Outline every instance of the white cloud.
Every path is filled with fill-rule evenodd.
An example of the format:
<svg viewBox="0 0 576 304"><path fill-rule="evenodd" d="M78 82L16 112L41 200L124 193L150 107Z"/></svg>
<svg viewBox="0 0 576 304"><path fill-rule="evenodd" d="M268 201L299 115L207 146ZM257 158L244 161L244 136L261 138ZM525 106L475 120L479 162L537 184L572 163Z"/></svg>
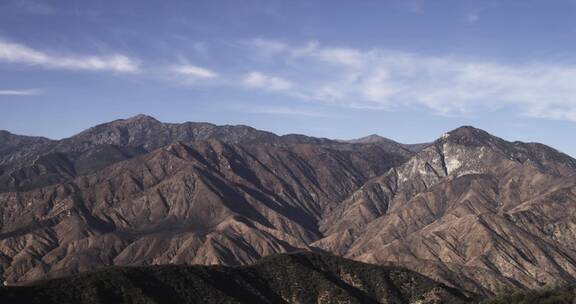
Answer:
<svg viewBox="0 0 576 304"><path fill-rule="evenodd" d="M11 96L24 96L39 95L41 92L38 90L0 90L0 96L4 95Z"/></svg>
<svg viewBox="0 0 576 304"><path fill-rule="evenodd" d="M105 56L63 56L53 55L42 52L21 44L0 41L0 62L13 63L19 63L39 66L52 69L83 70L96 71L110 71L122 73L134 73L139 71L139 66L136 61L124 55L116 54Z"/></svg>
<svg viewBox="0 0 576 304"><path fill-rule="evenodd" d="M176 74L188 77L196 78L209 79L218 77L218 74L208 69L188 64L174 66L170 69Z"/></svg>
<svg viewBox="0 0 576 304"><path fill-rule="evenodd" d="M288 47L287 45L281 42L277 41L260 38L254 38L245 42L244 44L248 45L255 49L259 51L260 55L272 55L281 52L286 51Z"/></svg>
<svg viewBox="0 0 576 304"><path fill-rule="evenodd" d="M475 13L471 13L467 14L466 18L468 22L473 23L475 23L480 20L480 16L479 14L474 12Z"/></svg>
<svg viewBox="0 0 576 304"><path fill-rule="evenodd" d="M516 109L517 113L528 116L576 121L576 65L548 62L537 62L514 64L505 64L481 60L465 59L452 56L429 56L378 49L367 50L324 46L314 42L298 46L292 46L278 42L264 43L260 40L259 45L277 45L274 59L275 65L283 61L282 71L295 75L302 75L281 91L313 101L363 108L397 109L402 107L423 106L441 114L456 115L470 112L476 109L492 110L507 107ZM245 82L257 87L265 87L269 82L269 78L260 73L252 73Z"/></svg>
<svg viewBox="0 0 576 304"><path fill-rule="evenodd" d="M279 77L269 76L259 72L252 72L244 76L243 82L247 87L254 88L263 89L273 91L285 91L291 89L293 85L290 81L284 79Z"/></svg>
<svg viewBox="0 0 576 304"><path fill-rule="evenodd" d="M55 13L56 10L45 2L41 1L27 0L12 0L13 5L22 10L29 13L34 14L42 14L42 15Z"/></svg>
<svg viewBox="0 0 576 304"><path fill-rule="evenodd" d="M323 48L319 46L318 42L310 42L304 47L293 50L292 55L296 57L311 56L325 62L344 66L357 67L361 66L364 62L365 54L357 50L348 48Z"/></svg>
<svg viewBox="0 0 576 304"><path fill-rule="evenodd" d="M249 110L250 113L262 114L283 115L305 116L310 117L332 117L334 116L327 113L322 112L303 109L299 109L287 107L263 107L261 108L257 108Z"/></svg>

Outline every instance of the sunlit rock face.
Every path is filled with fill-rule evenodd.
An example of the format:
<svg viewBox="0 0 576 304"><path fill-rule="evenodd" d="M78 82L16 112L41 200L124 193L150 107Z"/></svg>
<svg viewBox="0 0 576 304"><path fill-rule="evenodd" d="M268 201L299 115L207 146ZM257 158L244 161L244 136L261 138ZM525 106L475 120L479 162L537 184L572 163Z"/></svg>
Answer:
<svg viewBox="0 0 576 304"><path fill-rule="evenodd" d="M325 222L326 236L313 244L327 250L363 261L374 263L398 263L450 284L488 294L504 286L536 287L549 282L568 282L574 280L575 219L572 215L576 210L576 168L574 159L543 145L508 142L471 127L462 127L446 134L403 164L369 181L342 203L338 215Z"/></svg>

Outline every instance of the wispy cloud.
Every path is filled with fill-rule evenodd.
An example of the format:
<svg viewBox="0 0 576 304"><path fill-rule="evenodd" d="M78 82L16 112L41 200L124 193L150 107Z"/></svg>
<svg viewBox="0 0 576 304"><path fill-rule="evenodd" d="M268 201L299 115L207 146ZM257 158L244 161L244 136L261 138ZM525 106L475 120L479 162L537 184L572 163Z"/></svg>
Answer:
<svg viewBox="0 0 576 304"><path fill-rule="evenodd" d="M470 12L472 13L468 13L466 16L467 21L471 23L475 23L480 20L480 16L479 13L475 12Z"/></svg>
<svg viewBox="0 0 576 304"><path fill-rule="evenodd" d="M191 78L208 79L216 78L219 77L217 73L208 69L192 65L186 64L182 64L184 65L179 65L171 67L170 70L174 73L178 75Z"/></svg>
<svg viewBox="0 0 576 304"><path fill-rule="evenodd" d="M480 108L490 110L507 107L516 108L518 113L526 116L576 121L576 65L548 62L534 62L519 64L508 64L446 56L429 56L379 49L367 50L326 46L316 42L305 43L301 45L291 45L277 41L265 43L261 38L252 48L265 47L275 63L284 62L281 71L293 77L279 91L319 102L361 108L397 109L402 107L423 106L441 114L456 115L467 113ZM259 72L247 78L252 85L265 87L269 78ZM248 52L248 56L259 52Z"/></svg>
<svg viewBox="0 0 576 304"><path fill-rule="evenodd" d="M53 69L80 70L97 71L109 71L123 73L135 73L139 71L139 65L137 61L124 55L118 54L103 56L67 55L66 56L50 54L32 48L25 45L0 40L0 62L11 63L17 63Z"/></svg>
<svg viewBox="0 0 576 304"><path fill-rule="evenodd" d="M475 23L479 22L484 14L486 14L502 5L502 3L498 1L481 1L479 2L472 2L465 4L465 9L467 12L465 15L466 20L470 23Z"/></svg>
<svg viewBox="0 0 576 304"><path fill-rule="evenodd" d="M290 53L294 57L306 57L306 56L314 58L320 61L343 66L354 67L360 66L365 61L365 55L359 50L349 48L329 47L331 48L320 47L320 44L316 41L312 41L302 47L293 48Z"/></svg>
<svg viewBox="0 0 576 304"><path fill-rule="evenodd" d="M0 90L0 96L4 95L4 96L8 95L9 96L26 96L37 95L41 94L41 91L37 90Z"/></svg>
<svg viewBox="0 0 576 304"><path fill-rule="evenodd" d="M243 81L244 85L250 88L262 89L266 90L275 91L286 91L292 88L293 84L289 81L279 77L271 76L264 74L260 72L252 72L244 76Z"/></svg>
<svg viewBox="0 0 576 304"><path fill-rule="evenodd" d="M335 116L328 113L310 110L293 108L289 107L263 107L261 108L255 108L248 111L250 113L262 114L281 115L292 115L296 116L317 117L333 117Z"/></svg>
<svg viewBox="0 0 576 304"><path fill-rule="evenodd" d="M12 0L12 4L19 9L28 13L35 14L40 14L44 15L49 14L53 14L56 10L51 6L46 3L46 1L24 0Z"/></svg>
<svg viewBox="0 0 576 304"><path fill-rule="evenodd" d="M259 51L261 56L266 54L271 55L281 52L286 51L288 47L287 45L281 42L267 39L259 38L255 38L248 40L245 44Z"/></svg>

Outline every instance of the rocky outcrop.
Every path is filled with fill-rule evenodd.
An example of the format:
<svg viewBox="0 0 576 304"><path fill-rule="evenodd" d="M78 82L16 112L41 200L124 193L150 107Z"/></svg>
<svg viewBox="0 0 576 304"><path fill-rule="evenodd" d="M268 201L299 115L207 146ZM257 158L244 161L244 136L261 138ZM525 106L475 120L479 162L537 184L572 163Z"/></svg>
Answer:
<svg viewBox="0 0 576 304"><path fill-rule="evenodd" d="M39 148L52 142L51 140L43 137L37 137L17 135L11 133L7 131L0 130L0 168L2 168L5 164L38 152Z"/></svg>
<svg viewBox="0 0 576 304"><path fill-rule="evenodd" d="M432 145L421 151L404 164L368 182L339 205L335 212L326 216L320 228L326 236L312 245L346 256L371 263L394 263L401 264L449 284L483 293L491 293L505 287L535 287L550 283L571 282L575 279L576 261L572 214L576 209L576 162L572 158L542 145L507 142L472 127L464 127L446 134Z"/></svg>

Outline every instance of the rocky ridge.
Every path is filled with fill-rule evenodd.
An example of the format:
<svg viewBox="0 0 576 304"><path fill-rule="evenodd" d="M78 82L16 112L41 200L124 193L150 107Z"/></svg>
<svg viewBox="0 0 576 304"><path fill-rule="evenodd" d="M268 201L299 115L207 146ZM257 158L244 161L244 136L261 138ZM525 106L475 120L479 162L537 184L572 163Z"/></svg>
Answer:
<svg viewBox="0 0 576 304"><path fill-rule="evenodd" d="M356 151L367 154L386 152L394 162L402 161L413 153L402 145L391 141L366 145L357 145L335 141L323 138L317 138L294 134L280 136L243 125L229 125L219 126L208 123L187 122L183 123L163 123L150 116L141 114L127 119L121 119L95 126L69 138L59 140L13 135L3 130L0 137L0 192L13 191L25 191L67 181L75 177L90 174L121 161L145 154L173 143L181 142L189 144L197 141L218 140L231 144L241 145L264 144L284 145L297 144L308 144L319 145L337 150ZM374 155L377 162L383 158L378 155Z"/></svg>
<svg viewBox="0 0 576 304"><path fill-rule="evenodd" d="M321 222L321 230L327 236L311 245L361 261L381 264L392 263L401 264L449 284L484 293L496 292L500 286L535 287L546 284L572 282L574 278L575 263L573 230L576 192L576 162L570 157L543 145L506 142L483 131L469 127L463 127L446 134L402 165L368 182L340 204L337 213Z"/></svg>
<svg viewBox="0 0 576 304"><path fill-rule="evenodd" d="M241 265L250 264L269 254L299 251L323 251L370 263L403 266L451 286L488 295L504 288L533 288L544 284L573 282L576 277L576 216L576 160L547 146L533 143L509 142L472 127L462 127L445 134L431 144L412 150L401 144L376 138L361 142L343 142L299 136L278 136L246 127L221 127L199 123L165 124L145 115L96 126L69 139L40 143L40 158L56 155L74 159L67 172L65 164L31 169L34 174L23 175L22 182L44 175L56 176L43 185L35 184L24 190L5 190L0 195L0 275L11 284L67 275L114 265L207 264ZM26 166L27 156L12 162L11 176ZM76 164L83 159L90 170L79 172Z"/></svg>

